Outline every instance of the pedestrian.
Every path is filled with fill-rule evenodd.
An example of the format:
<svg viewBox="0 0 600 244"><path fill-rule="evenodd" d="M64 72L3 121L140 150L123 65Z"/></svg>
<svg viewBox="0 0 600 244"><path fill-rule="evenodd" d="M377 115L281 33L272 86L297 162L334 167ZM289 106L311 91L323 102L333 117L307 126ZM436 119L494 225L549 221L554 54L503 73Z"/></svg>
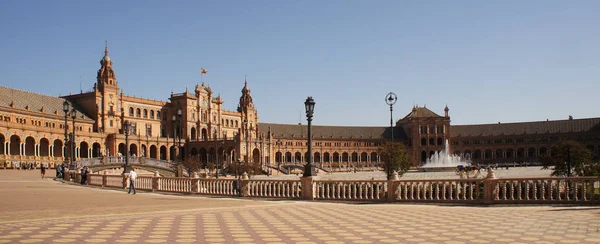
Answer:
<svg viewBox="0 0 600 244"><path fill-rule="evenodd" d="M135 183L134 185L135 180L137 177L137 173L136 173L134 168L133 167L130 169L129 178L130 182L129 185L129 189L128 194L131 194L132 188L133 190L133 194L136 194Z"/></svg>
<svg viewBox="0 0 600 244"><path fill-rule="evenodd" d="M56 178L62 178L62 172L61 174L62 170L62 166L60 164L57 168L56 166Z"/></svg>
<svg viewBox="0 0 600 244"><path fill-rule="evenodd" d="M41 169L40 167L41 171L41 175L42 179L44 179L46 171L46 169L44 165L45 164L41 164Z"/></svg>

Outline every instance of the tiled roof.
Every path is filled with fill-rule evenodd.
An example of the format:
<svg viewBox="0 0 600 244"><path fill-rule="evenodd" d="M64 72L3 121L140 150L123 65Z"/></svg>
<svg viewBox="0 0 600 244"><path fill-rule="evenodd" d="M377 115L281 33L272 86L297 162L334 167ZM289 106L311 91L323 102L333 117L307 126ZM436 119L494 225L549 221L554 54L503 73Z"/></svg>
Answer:
<svg viewBox="0 0 600 244"><path fill-rule="evenodd" d="M12 108L10 104L14 104L14 109L27 110L27 106L30 106L28 111L52 115L56 115L55 110L60 116L64 116L63 107L64 98L54 97L35 93L2 86L0 86L0 107ZM91 119L84 114L82 110L77 108L79 119Z"/></svg>
<svg viewBox="0 0 600 244"><path fill-rule="evenodd" d="M564 120L530 122L508 123L469 125L452 125L450 132L452 137L483 136L512 135L534 134L557 133L579 132L596 131L600 131L600 118L588 118L584 119Z"/></svg>
<svg viewBox="0 0 600 244"><path fill-rule="evenodd" d="M422 118L439 117L443 117L439 115L425 107L421 107L415 106L417 107L413 107L412 111L403 118L402 120L410 118Z"/></svg>
<svg viewBox="0 0 600 244"><path fill-rule="evenodd" d="M325 126L313 125L312 130L313 138L334 138L341 139L339 138L372 139L385 139L390 138L391 132L389 127L370 127L348 126ZM307 125L287 124L259 123L259 130L264 133L267 133L270 127L275 138L288 137L306 137L307 131ZM407 137L401 128L395 127L394 134L396 139L404 139Z"/></svg>

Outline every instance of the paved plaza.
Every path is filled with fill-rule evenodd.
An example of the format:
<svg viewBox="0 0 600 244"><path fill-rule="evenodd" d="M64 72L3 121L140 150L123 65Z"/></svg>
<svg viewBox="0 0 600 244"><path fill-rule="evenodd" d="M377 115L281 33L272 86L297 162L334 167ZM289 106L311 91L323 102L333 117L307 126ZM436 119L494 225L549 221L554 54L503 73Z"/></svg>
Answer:
<svg viewBox="0 0 600 244"><path fill-rule="evenodd" d="M0 243L600 243L600 207L508 206L479 207L393 204L355 204L291 201L273 201L156 194L143 192L131 196L122 190L77 186L39 178L39 171L0 171Z"/></svg>

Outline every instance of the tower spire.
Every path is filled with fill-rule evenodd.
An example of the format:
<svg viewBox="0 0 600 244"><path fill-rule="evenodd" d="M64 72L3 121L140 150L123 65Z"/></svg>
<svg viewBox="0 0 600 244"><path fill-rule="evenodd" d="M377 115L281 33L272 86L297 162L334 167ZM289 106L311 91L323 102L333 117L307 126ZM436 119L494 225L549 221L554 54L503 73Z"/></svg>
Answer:
<svg viewBox="0 0 600 244"><path fill-rule="evenodd" d="M106 39L105 42L105 56L108 56L108 43Z"/></svg>

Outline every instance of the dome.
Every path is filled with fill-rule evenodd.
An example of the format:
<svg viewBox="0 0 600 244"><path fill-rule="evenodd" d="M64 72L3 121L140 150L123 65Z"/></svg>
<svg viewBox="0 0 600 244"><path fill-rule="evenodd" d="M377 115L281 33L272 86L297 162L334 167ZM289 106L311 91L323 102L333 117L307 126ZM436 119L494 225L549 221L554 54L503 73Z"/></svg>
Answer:
<svg viewBox="0 0 600 244"><path fill-rule="evenodd" d="M103 59L105 61L109 62L110 61L110 57L107 55L105 55Z"/></svg>

